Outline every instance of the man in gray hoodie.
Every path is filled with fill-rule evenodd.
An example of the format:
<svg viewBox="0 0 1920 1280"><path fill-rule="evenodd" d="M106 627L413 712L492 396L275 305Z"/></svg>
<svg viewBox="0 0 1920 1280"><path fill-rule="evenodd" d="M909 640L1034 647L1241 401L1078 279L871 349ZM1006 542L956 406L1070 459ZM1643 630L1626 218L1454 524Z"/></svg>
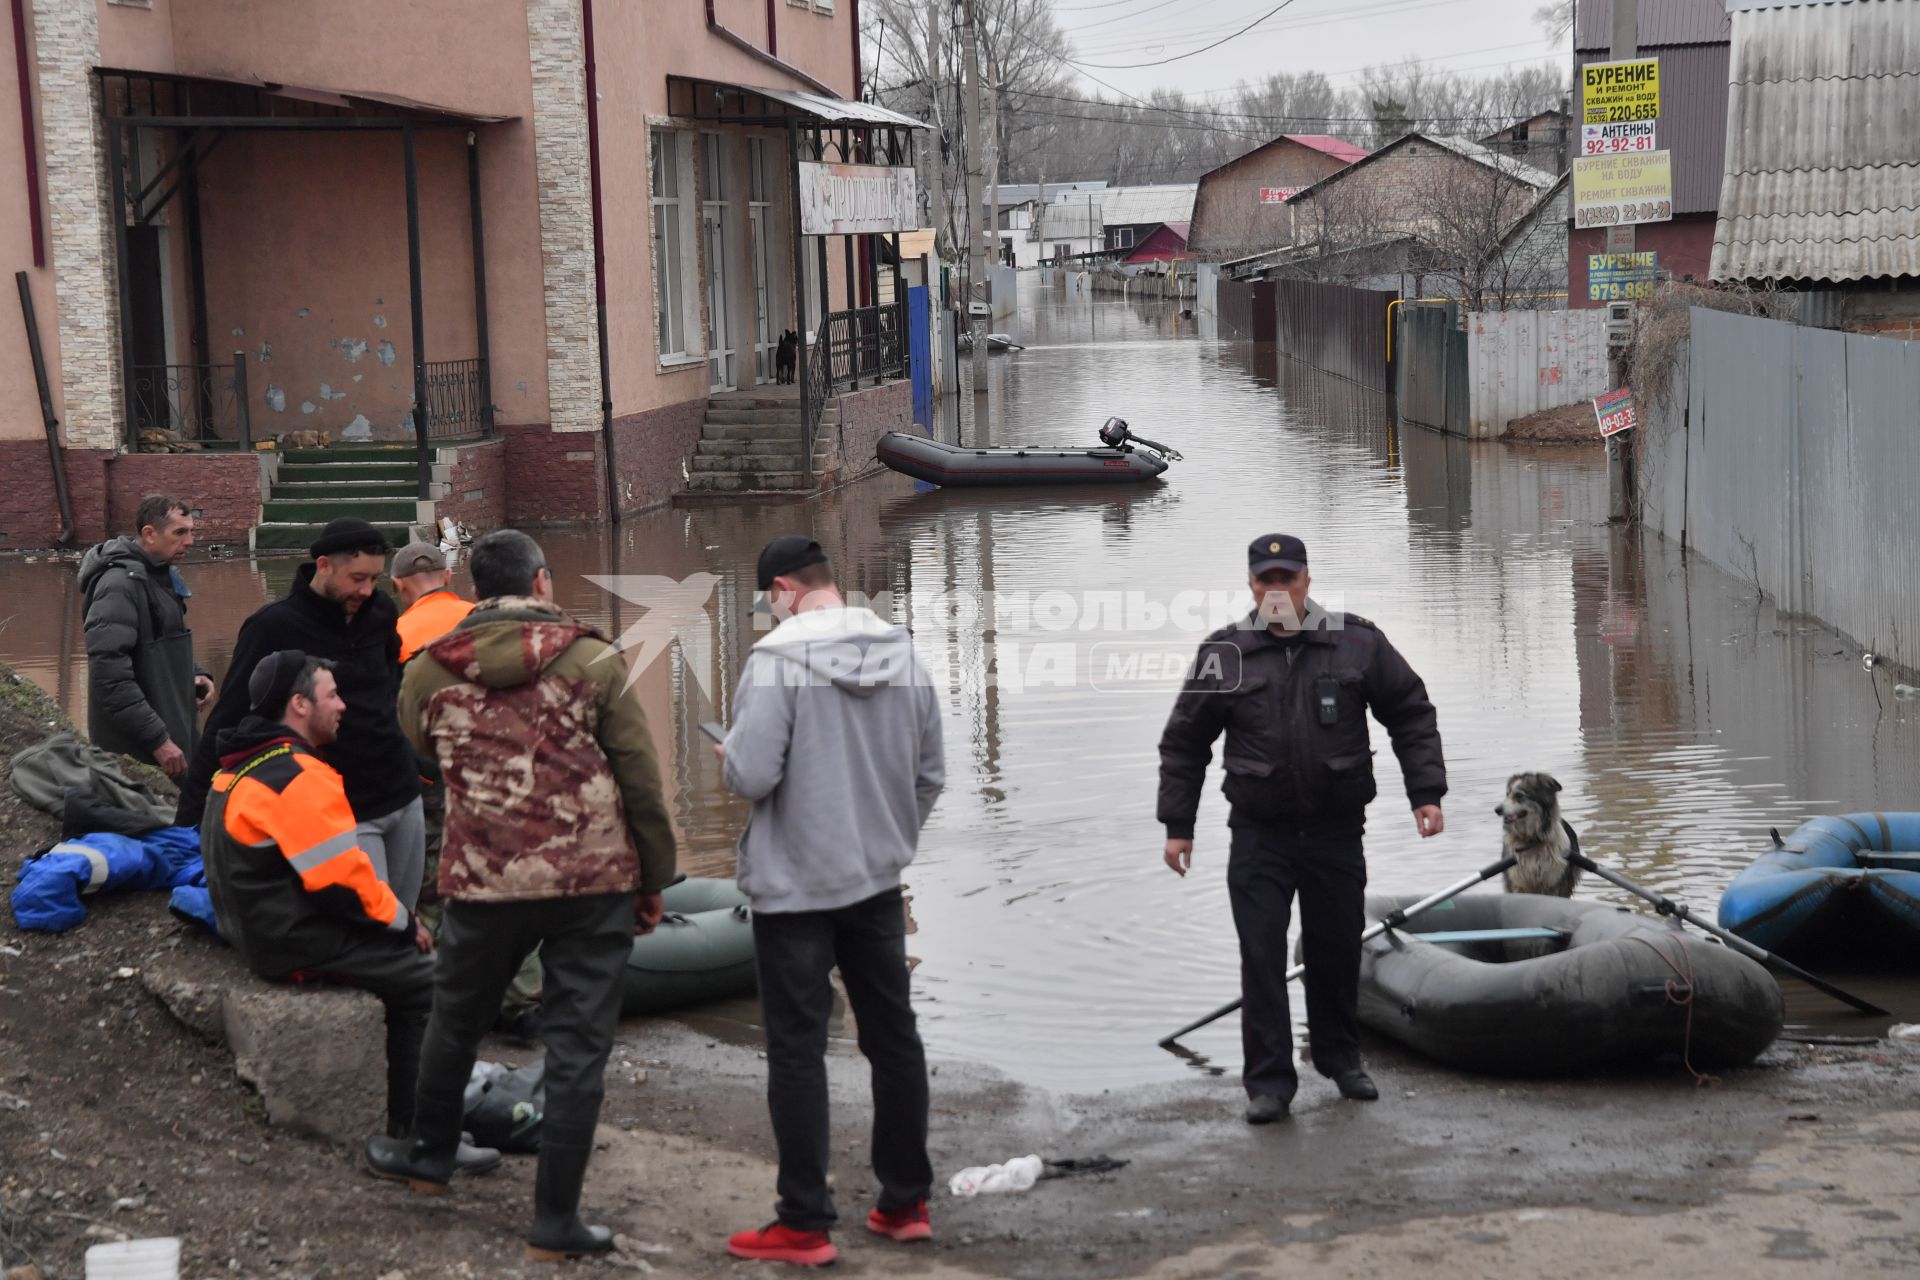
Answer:
<svg viewBox="0 0 1920 1280"><path fill-rule="evenodd" d="M829 1129L825 1045L834 998L829 974L838 965L873 1078L873 1165L880 1189L868 1230L901 1242L931 1239L926 1203L933 1175L926 1147L929 1098L925 1058L911 1006L900 876L914 855L918 835L944 783L940 704L906 630L843 601L818 542L791 534L772 541L759 558L757 584L781 621L748 655L734 703L734 722L719 750L727 789L755 803L738 851L737 883L751 900L769 1068L769 1107L779 1154L777 1222L729 1239L734 1256L818 1265L838 1256L828 1233L837 1216L828 1187Z"/></svg>

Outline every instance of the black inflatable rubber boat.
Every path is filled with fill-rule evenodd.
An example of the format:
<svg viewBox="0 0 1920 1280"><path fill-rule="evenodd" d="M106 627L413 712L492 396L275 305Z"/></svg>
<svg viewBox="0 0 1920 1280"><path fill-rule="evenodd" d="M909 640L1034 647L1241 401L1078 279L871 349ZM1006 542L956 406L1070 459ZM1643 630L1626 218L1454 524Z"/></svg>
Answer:
<svg viewBox="0 0 1920 1280"><path fill-rule="evenodd" d="M1468 894L1420 913L1401 931L1391 931L1363 945L1359 1011L1361 1023L1448 1065L1501 1075L1549 1075L1682 1054L1698 1069L1749 1062L1773 1042L1785 1021L1782 995L1773 977L1760 964L1660 918L1602 904L1523 894ZM1418 899L1369 897L1365 908L1369 924Z"/></svg>
<svg viewBox="0 0 1920 1280"><path fill-rule="evenodd" d="M890 432L879 440L875 456L887 467L920 480L947 487L1075 484L1138 483L1155 479L1182 456L1173 448L1133 436L1124 421L1110 418L1100 432L1101 448L1085 449L1032 446L961 447L906 433Z"/></svg>

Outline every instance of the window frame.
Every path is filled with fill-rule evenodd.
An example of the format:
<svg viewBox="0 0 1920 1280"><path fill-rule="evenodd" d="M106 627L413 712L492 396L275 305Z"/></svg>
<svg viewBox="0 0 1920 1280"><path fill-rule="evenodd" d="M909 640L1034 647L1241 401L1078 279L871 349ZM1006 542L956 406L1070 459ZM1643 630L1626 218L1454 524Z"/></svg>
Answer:
<svg viewBox="0 0 1920 1280"><path fill-rule="evenodd" d="M650 216L650 271L653 276L656 358L662 370L676 370L707 363L703 301L695 289L704 287L700 269L699 176L693 159L690 130L657 127L648 129L648 193ZM664 147L672 147L672 194L662 194L658 159ZM677 337L678 345L670 345L669 336Z"/></svg>

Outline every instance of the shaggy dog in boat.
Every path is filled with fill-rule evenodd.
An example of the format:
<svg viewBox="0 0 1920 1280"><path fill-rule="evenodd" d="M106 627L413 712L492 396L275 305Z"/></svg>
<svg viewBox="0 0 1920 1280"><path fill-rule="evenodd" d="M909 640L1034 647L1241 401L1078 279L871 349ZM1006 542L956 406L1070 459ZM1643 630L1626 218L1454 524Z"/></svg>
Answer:
<svg viewBox="0 0 1920 1280"><path fill-rule="evenodd" d="M1578 849L1577 835L1560 816L1558 793L1563 789L1556 779L1543 772L1516 773L1509 780L1505 797L1494 809L1503 821L1503 853L1517 859L1516 865L1502 874L1506 892L1570 897L1583 872L1568 861L1568 855Z"/></svg>
<svg viewBox="0 0 1920 1280"><path fill-rule="evenodd" d="M777 345L775 356L777 383L782 384L790 384L796 381L796 362L798 343L798 336L795 330L787 330L781 336Z"/></svg>

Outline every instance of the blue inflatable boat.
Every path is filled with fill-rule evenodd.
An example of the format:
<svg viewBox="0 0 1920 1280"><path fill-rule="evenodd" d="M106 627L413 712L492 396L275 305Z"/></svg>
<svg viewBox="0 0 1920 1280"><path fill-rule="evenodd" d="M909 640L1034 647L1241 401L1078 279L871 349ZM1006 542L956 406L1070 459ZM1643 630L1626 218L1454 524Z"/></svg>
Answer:
<svg viewBox="0 0 1920 1280"><path fill-rule="evenodd" d="M1920 813L1866 813L1816 818L1805 823L1783 842L1775 835L1775 849L1761 855L1732 881L1720 900L1718 916L1721 927L1790 959L1802 956L1895 960L1911 965L1920 954Z"/></svg>

